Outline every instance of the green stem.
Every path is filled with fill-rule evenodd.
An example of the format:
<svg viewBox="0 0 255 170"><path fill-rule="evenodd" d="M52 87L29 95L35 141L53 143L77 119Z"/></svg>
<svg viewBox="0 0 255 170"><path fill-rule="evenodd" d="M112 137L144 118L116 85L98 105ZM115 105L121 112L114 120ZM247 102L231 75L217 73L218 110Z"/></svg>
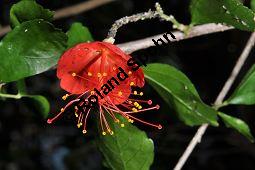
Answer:
<svg viewBox="0 0 255 170"><path fill-rule="evenodd" d="M14 94L6 94L0 93L0 97L7 98L18 99L22 98L22 95L20 94L12 95Z"/></svg>
<svg viewBox="0 0 255 170"><path fill-rule="evenodd" d="M155 6L157 12L160 17L161 18L165 20L165 21L169 21L173 23L173 28L176 29L177 29L185 33L185 35L187 35L189 31L192 26L193 25L185 25L180 23L175 19L173 15L169 15L169 16L165 14L164 13L164 12L159 3L156 3Z"/></svg>
<svg viewBox="0 0 255 170"><path fill-rule="evenodd" d="M218 110L223 107L228 105L228 103L226 101L220 104L216 105L213 106L214 109Z"/></svg>

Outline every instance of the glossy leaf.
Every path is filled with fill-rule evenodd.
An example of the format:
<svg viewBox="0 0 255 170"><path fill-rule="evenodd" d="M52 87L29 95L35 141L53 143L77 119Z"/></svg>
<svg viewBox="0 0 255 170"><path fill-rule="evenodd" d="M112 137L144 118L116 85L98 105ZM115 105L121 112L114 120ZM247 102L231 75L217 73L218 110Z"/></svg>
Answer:
<svg viewBox="0 0 255 170"><path fill-rule="evenodd" d="M250 105L255 104L255 65L253 65L239 85L230 97L225 103L234 104L241 104Z"/></svg>
<svg viewBox="0 0 255 170"><path fill-rule="evenodd" d="M232 128L236 130L247 138L252 142L254 142L254 138L251 133L250 130L249 126L242 120L241 119L230 116L221 112L218 113L220 117L221 117L227 127Z"/></svg>
<svg viewBox="0 0 255 170"><path fill-rule="evenodd" d="M110 169L117 170L148 170L153 162L154 156L154 148L153 141L147 137L145 133L126 121L125 119L117 115L116 115L121 122L121 123L125 123L125 127L120 127L120 124L116 123L109 119L110 126L114 132L114 135L107 135L105 136L101 135L101 129L99 130L100 136L98 142L98 146L103 155L105 159L105 163Z"/></svg>
<svg viewBox="0 0 255 170"><path fill-rule="evenodd" d="M25 0L18 2L19 3L13 5L10 11L10 19L12 27L17 26L23 22L36 19L42 19L48 21L52 21L53 17L53 12L47 9L45 9L34 1L30 0Z"/></svg>
<svg viewBox="0 0 255 170"><path fill-rule="evenodd" d="M192 18L192 24L216 23L224 23L228 25L231 25L239 29L243 30L254 31L255 27L255 23L254 18L255 14L252 10L246 7L238 0L192 0L190 7Z"/></svg>
<svg viewBox="0 0 255 170"><path fill-rule="evenodd" d="M51 24L45 21L41 20L33 20L31 21L27 21L16 27L0 42L0 82L9 82L18 80L22 78L30 76L41 73L49 69L54 66L57 62L60 56L66 47L66 35Z"/></svg>
<svg viewBox="0 0 255 170"><path fill-rule="evenodd" d="M76 23L72 24L72 25L70 29L67 33L68 37L68 43L67 41L68 48L72 47L77 44L83 42L93 41L92 35L91 34L88 28L84 26L80 23Z"/></svg>
<svg viewBox="0 0 255 170"><path fill-rule="evenodd" d="M28 98L32 100L38 111L39 112L40 112L42 116L46 118L49 112L50 106L48 101L44 96L38 95L33 95L23 94L19 93L15 95L13 94L6 94L5 92L1 92L0 95L0 100L8 98L16 99L18 100L24 98Z"/></svg>
<svg viewBox="0 0 255 170"><path fill-rule="evenodd" d="M18 94L15 96L20 96L20 98L25 97L31 99L32 99L33 102L38 111L45 119L47 117L50 110L50 105L48 101L44 96L38 95L28 95L26 91L26 84L24 79L22 79L17 81ZM18 97L17 99L19 99Z"/></svg>
<svg viewBox="0 0 255 170"><path fill-rule="evenodd" d="M188 125L200 125L204 123L208 123L214 126L218 126L217 119L217 113L214 109L207 105L202 102L197 93L194 87L188 78L182 73L173 67L169 65L163 64L148 64L144 70L146 79L150 85L152 85L159 94L169 105L171 107L178 113L179 117L182 121Z"/></svg>
<svg viewBox="0 0 255 170"><path fill-rule="evenodd" d="M45 118L47 118L48 115L50 110L50 106L49 102L44 96L38 95L25 95L23 96L31 99L32 99L36 108L37 108L38 112L40 112L41 115Z"/></svg>

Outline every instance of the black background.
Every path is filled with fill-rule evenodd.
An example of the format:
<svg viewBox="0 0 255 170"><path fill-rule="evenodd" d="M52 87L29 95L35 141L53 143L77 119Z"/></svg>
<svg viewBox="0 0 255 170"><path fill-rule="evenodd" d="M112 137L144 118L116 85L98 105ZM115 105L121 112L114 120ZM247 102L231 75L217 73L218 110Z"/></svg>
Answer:
<svg viewBox="0 0 255 170"><path fill-rule="evenodd" d="M0 100L0 169L15 170L46 169L60 170L64 169L85 170L103 169L102 158L96 147L94 137L95 125L90 123L88 134L84 136L79 129L76 129L76 125L72 117L65 116L54 125L48 125L45 120L27 99L17 100ZM208 104L213 103L230 73L248 38L250 33L237 30L233 30L222 33L218 33L173 43L158 47L153 47L133 53L132 56L149 56L149 62L160 62L172 64L185 73L195 85L202 99ZM185 165L183 170L233 170L237 169L250 170L255 170L255 146L242 136L233 130L227 128L220 122L222 126L218 128L210 127L203 138L202 143L198 145ZM135 124L146 132L155 142L155 159L151 170L168 170L173 168L196 131L197 127L188 127L178 120L176 113L166 105L152 88L145 86L145 93L147 98L153 98L155 102L160 103L161 109L156 112L149 112L142 117L150 121L163 123L164 129L158 130ZM108 30L113 22L122 17L147 10L154 7L155 0L119 0L75 16L53 21L56 26L66 31L75 20L81 22L89 28L95 40L102 40L106 37ZM59 82L55 75L55 71L47 72L27 79L28 89L31 94L40 94L46 96L51 104L51 112L56 113L62 106L61 96L65 93L59 87ZM143 21L125 26L118 31L116 39L116 44L143 38L172 30L172 24L154 19L149 21ZM189 0L165 0L159 2L167 14L172 14L181 22L187 24L191 21L188 6ZM254 106L232 106L221 110L227 113L243 119L249 124L253 134L255 125ZM76 0L56 0L52 1L42 0L37 1L44 6L53 10L72 5L82 1ZM9 8L17 1L0 0L0 25L6 25L9 21ZM253 49L234 85L236 87L245 73L254 62L254 51ZM15 93L15 87L11 82L6 91Z"/></svg>

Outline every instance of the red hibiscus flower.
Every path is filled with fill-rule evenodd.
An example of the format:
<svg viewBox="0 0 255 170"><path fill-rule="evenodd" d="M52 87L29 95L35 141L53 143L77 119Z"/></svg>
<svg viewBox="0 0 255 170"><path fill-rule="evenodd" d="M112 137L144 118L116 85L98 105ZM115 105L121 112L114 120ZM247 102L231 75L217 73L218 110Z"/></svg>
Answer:
<svg viewBox="0 0 255 170"><path fill-rule="evenodd" d="M98 109L102 131L102 135L113 134L113 132L107 121L106 114L110 115L116 123L120 123L121 128L125 125L119 121L114 114L120 114L130 122L138 121L161 129L162 125L157 125L143 121L133 116L136 113L154 109L159 109L159 105L149 107L153 104L151 100L140 100L134 99L134 97L143 95L143 92L139 92L134 89L143 87L145 82L144 79L144 73L137 63L133 58L122 51L115 45L105 42L94 42L90 43L81 43L66 51L61 57L58 63L57 72L57 76L60 80L60 87L69 93L63 96L62 99L65 100L70 96L74 97L54 118L48 119L48 123L52 123L56 119L70 107L74 106L75 114L78 120L77 127L83 127L83 133L87 132L86 127L87 119L92 109ZM143 110L143 105L150 106L144 109ZM96 103L98 107L91 107Z"/></svg>

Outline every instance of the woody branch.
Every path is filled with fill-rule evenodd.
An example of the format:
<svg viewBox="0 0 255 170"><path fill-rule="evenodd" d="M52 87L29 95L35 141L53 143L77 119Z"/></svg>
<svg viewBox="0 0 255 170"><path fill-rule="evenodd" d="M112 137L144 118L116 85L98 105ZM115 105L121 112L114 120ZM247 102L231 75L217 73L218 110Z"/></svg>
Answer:
<svg viewBox="0 0 255 170"><path fill-rule="evenodd" d="M245 47L237 61L229 77L225 83L222 89L218 95L217 98L214 103L215 107L221 105L225 97L229 91L234 82L238 75L241 69L249 55L249 54L255 43L255 31L250 37ZM209 125L207 124L202 124L198 129L196 133L185 150L183 154L180 158L175 167L174 170L181 170L183 166L186 162L192 152L197 144L201 142L202 137L206 131Z"/></svg>
<svg viewBox="0 0 255 170"><path fill-rule="evenodd" d="M181 31L174 31L172 32L174 35L176 39L173 39L170 41L175 42L196 37L210 34L214 33L221 32L233 29L233 27L231 27L219 24L209 23L211 24L207 24L195 26L189 29L187 35ZM152 41L152 39L158 39L164 35L162 34L158 34L160 35L157 35L149 37L142 39L124 43L122 44L118 44L117 46L121 48L124 51L129 54L136 51L149 48L150 47L155 46L155 45Z"/></svg>
<svg viewBox="0 0 255 170"><path fill-rule="evenodd" d="M155 3L155 11L150 10L147 12L140 13L129 16L124 17L120 19L116 20L110 29L107 37L104 41L112 43L114 43L115 39L118 29L127 24L138 21L148 19L159 18L159 19L173 23L173 28L178 30L179 31L174 31L173 34L176 38L171 41L173 42L191 38L218 32L222 32L228 30L233 29L233 27L231 27L219 24L206 24L192 27L184 25L178 22L174 17L175 16L169 15L169 16L165 14L159 3ZM138 40L125 43L117 45L122 49L122 50L129 54L135 51L148 48L155 45L152 41L152 39L157 39L163 36L163 34L158 34L160 35L157 35Z"/></svg>

